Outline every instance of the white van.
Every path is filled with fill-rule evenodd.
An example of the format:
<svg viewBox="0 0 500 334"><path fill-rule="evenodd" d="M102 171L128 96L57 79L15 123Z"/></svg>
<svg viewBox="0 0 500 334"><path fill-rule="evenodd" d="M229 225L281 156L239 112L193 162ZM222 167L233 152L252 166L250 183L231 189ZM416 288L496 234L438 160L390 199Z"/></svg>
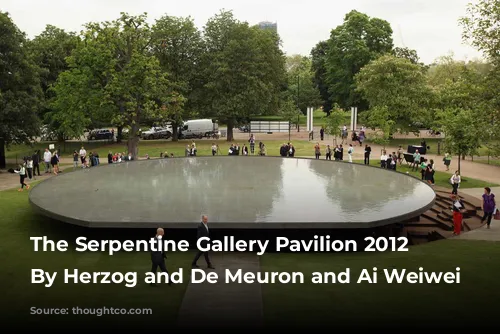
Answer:
<svg viewBox="0 0 500 334"><path fill-rule="evenodd" d="M200 119L198 120L189 120L184 123L180 130L181 136L179 136L186 139L195 138L201 138L206 137L218 132L218 124L210 119Z"/></svg>

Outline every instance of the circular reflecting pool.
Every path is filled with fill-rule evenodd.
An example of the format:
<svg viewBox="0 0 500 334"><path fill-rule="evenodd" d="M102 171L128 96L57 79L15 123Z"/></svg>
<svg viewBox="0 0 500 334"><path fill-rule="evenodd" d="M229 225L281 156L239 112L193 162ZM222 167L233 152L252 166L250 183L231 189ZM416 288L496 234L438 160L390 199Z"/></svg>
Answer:
<svg viewBox="0 0 500 334"><path fill-rule="evenodd" d="M131 162L77 171L51 178L33 188L30 194L30 202L41 214L70 223L92 227L153 227L184 228L196 226L202 214L207 214L212 227L217 228L364 228L389 224L418 216L433 204L435 195L431 187L416 179L396 172L353 164L304 159L286 159L270 157L216 157L182 158Z"/></svg>

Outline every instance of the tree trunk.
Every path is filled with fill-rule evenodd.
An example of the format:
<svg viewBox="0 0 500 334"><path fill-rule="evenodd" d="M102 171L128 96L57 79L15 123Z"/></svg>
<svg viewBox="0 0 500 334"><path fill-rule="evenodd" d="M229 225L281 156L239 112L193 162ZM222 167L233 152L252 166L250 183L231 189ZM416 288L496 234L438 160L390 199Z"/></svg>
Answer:
<svg viewBox="0 0 500 334"><path fill-rule="evenodd" d="M458 158L458 172L461 173L461 153Z"/></svg>
<svg viewBox="0 0 500 334"><path fill-rule="evenodd" d="M227 141L230 142L234 140L233 135L234 121L233 119L229 119L227 123Z"/></svg>
<svg viewBox="0 0 500 334"><path fill-rule="evenodd" d="M4 138L0 138L0 169L5 169L6 167L6 163L5 146L5 142Z"/></svg>
<svg viewBox="0 0 500 334"><path fill-rule="evenodd" d="M119 126L117 129L117 135L116 137L117 143L121 143L123 138L123 126Z"/></svg>
<svg viewBox="0 0 500 334"><path fill-rule="evenodd" d="M177 142L179 140L178 137L178 133L179 123L177 122L171 122L172 126L172 140L173 142Z"/></svg>
<svg viewBox="0 0 500 334"><path fill-rule="evenodd" d="M128 153L132 154L132 159L137 160L138 154L139 134L138 136L139 127L137 123L136 123L132 125L131 129L127 143Z"/></svg>

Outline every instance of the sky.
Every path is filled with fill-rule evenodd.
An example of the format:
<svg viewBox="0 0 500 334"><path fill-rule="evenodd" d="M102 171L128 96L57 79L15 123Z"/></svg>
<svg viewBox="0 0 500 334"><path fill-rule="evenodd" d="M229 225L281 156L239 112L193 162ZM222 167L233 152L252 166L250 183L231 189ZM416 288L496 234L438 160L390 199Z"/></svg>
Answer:
<svg viewBox="0 0 500 334"><path fill-rule="evenodd" d="M175 0L74 0L0 0L0 10L9 13L17 26L31 38L41 33L48 24L70 31L80 31L84 23L117 19L120 13L139 14L146 12L151 22L165 14L176 16L191 16L201 29L207 20L222 9L232 10L237 19L254 24L264 21L277 22L280 36L283 42L283 49L287 55L299 54L309 55L311 50L318 42L328 39L331 30L342 23L345 15L353 9L389 21L394 31L394 45L415 49L423 62L431 63L438 57L452 53L456 59L467 60L482 56L471 47L463 43L461 37L462 30L458 23L458 19L465 15L467 4L478 0L300 0Z"/></svg>

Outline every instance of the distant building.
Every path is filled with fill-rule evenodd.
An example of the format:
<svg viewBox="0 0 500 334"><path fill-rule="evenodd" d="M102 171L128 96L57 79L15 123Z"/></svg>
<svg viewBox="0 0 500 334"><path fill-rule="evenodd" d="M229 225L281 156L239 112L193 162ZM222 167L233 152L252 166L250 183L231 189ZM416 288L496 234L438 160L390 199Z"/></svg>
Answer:
<svg viewBox="0 0 500 334"><path fill-rule="evenodd" d="M271 30L275 32L276 33L278 33L277 28L278 30L277 23L276 23L265 21L258 23L259 28L265 30Z"/></svg>

